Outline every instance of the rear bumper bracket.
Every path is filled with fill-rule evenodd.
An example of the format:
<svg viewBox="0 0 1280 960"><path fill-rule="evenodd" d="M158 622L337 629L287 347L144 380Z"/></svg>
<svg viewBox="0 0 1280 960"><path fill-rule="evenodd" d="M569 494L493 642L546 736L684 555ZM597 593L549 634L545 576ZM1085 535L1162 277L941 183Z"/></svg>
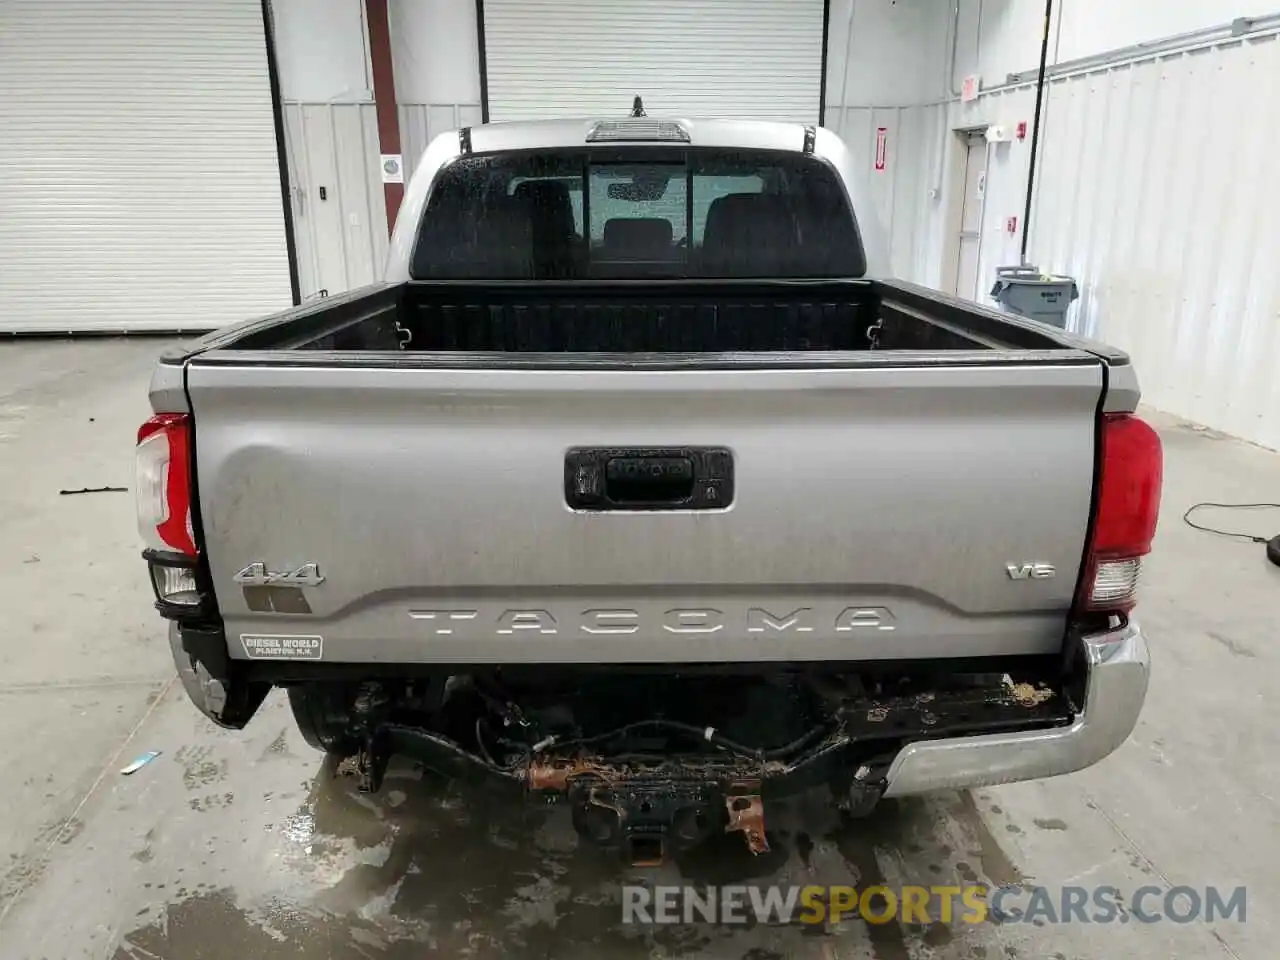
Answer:
<svg viewBox="0 0 1280 960"><path fill-rule="evenodd" d="M1086 768L1111 754L1127 739L1137 723L1149 682L1150 662L1146 641L1137 622L1131 621L1110 632L1082 638L1086 675L1084 704L1068 726L913 742L906 745L897 755L887 771L885 796L902 796L947 789L973 788L1056 776Z"/></svg>

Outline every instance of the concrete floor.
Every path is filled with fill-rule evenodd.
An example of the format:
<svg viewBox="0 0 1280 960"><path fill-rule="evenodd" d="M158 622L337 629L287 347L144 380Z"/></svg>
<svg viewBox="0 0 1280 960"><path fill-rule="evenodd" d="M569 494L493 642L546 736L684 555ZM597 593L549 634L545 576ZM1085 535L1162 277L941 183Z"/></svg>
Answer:
<svg viewBox="0 0 1280 960"><path fill-rule="evenodd" d="M1058 780L884 805L870 822L847 825L807 800L770 816L774 852L753 861L734 839L656 873L667 883L960 883L963 879L1047 885L1248 886L1248 921L1208 924L867 926L856 920L824 932L794 927L623 927L617 885L628 877L655 878L577 849L563 810L506 809L398 768L380 798L366 800L332 775L298 737L283 699L275 695L245 734L222 733L198 716L175 683L160 621L153 615L137 547L130 493L59 496L59 489L131 484L133 433L146 414L145 390L150 364L162 341L0 342L0 604L10 625L0 655L0 866L0 955L6 958L495 957L707 956L761 960L775 956L905 958L1272 957L1280 928L1274 905L1280 897L1280 766L1269 721L1280 696L1280 656L1271 645L1280 616L1280 570L1267 565L1261 548L1192 532L1179 519L1191 502L1280 500L1280 457L1159 416L1166 452L1165 511L1140 610L1157 658L1153 685L1139 729L1118 753L1090 771ZM147 749L164 754L133 777L119 776L121 764ZM1260 533L1280 532L1278 512L1251 519Z"/></svg>

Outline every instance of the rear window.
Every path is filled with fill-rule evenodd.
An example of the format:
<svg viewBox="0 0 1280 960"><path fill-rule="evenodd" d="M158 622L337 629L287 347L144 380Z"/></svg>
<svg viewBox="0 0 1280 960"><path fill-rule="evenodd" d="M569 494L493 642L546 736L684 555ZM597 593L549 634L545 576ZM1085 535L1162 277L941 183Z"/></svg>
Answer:
<svg viewBox="0 0 1280 960"><path fill-rule="evenodd" d="M410 272L415 279L496 280L670 278L831 278L863 275L865 262L854 216L835 172L814 158L756 152L691 151L670 159L606 159L583 152L492 155L460 159L442 172L424 214Z"/></svg>

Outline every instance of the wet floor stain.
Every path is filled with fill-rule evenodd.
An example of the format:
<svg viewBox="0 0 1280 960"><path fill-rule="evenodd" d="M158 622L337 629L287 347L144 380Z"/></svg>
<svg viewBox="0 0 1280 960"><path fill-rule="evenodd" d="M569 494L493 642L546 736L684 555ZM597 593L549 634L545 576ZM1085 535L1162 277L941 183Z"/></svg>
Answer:
<svg viewBox="0 0 1280 960"><path fill-rule="evenodd" d="M44 875L47 867L46 861L42 857L24 856L18 858L0 878L0 904L17 898L39 882Z"/></svg>
<svg viewBox="0 0 1280 960"><path fill-rule="evenodd" d="M1215 632L1209 631L1207 635L1227 650L1232 656L1241 658L1252 659L1256 659L1257 655L1243 643L1221 634Z"/></svg>
<svg viewBox="0 0 1280 960"><path fill-rule="evenodd" d="M205 812L230 807L234 802L234 794L230 792L219 794L213 794L190 799L188 803L189 808L198 812Z"/></svg>
<svg viewBox="0 0 1280 960"><path fill-rule="evenodd" d="M903 830L911 821L922 819L922 802L913 799L884 801L867 817L858 819L842 816L838 827L831 837L845 862L849 867L856 886L862 889L886 886L886 879L880 867L876 852L877 845L908 842ZM875 960L910 960L902 925L897 922L865 924ZM881 913L885 910L884 897L871 908Z"/></svg>
<svg viewBox="0 0 1280 960"><path fill-rule="evenodd" d="M923 942L927 945L936 948L944 947L948 945L954 940L954 936L946 924L940 922L936 922L930 925L923 938Z"/></svg>
<svg viewBox="0 0 1280 960"><path fill-rule="evenodd" d="M292 756L291 752L288 745L288 732L287 728L282 728L280 732L274 740L267 746L263 752L262 759L277 758L283 758Z"/></svg>
<svg viewBox="0 0 1280 960"><path fill-rule="evenodd" d="M57 837L59 843L65 845L69 844L84 831L85 824L79 817L72 817L64 824Z"/></svg>
<svg viewBox="0 0 1280 960"><path fill-rule="evenodd" d="M967 854L977 860L982 874L994 886L1013 886L1023 883L1023 875L1003 850L978 810L972 794L966 792L960 794L959 808L955 811L957 819L966 829L976 842L976 848Z"/></svg>
<svg viewBox="0 0 1280 960"><path fill-rule="evenodd" d="M806 868L812 870L812 854L814 847L813 841L807 832L800 832L796 838L796 850Z"/></svg>
<svg viewBox="0 0 1280 960"><path fill-rule="evenodd" d="M1032 821L1036 827L1042 830L1055 831L1064 831L1068 829L1067 824L1063 820L1056 818L1051 818L1043 819L1037 818Z"/></svg>
<svg viewBox="0 0 1280 960"><path fill-rule="evenodd" d="M226 778L227 772L227 762L202 761L188 765L183 774L183 783L190 790L195 790L215 784Z"/></svg>
<svg viewBox="0 0 1280 960"><path fill-rule="evenodd" d="M153 843L156 836L156 829L153 827L147 831L143 839L143 845L131 854L131 859L139 863L145 864L154 861L154 856Z"/></svg>
<svg viewBox="0 0 1280 960"><path fill-rule="evenodd" d="M236 850L267 849L283 882L265 881L250 890L232 881L210 885L170 881L155 888L165 907L139 915L114 945L114 960L227 960L247 957L416 958L427 957L723 957L762 960L775 956L858 957L901 960L920 955L954 955L970 932L953 925L868 924L851 916L832 926L642 925L622 923L623 883L715 886L825 883L862 887L888 884L881 862L886 853L914 846L919 873L905 882L956 883L975 877L994 885L1020 877L968 799L949 802L972 849L957 849L979 866L953 861L953 835L941 837L937 809L919 800L886 801L865 820L784 808L769 831L770 853L753 857L737 835L716 836L657 873L631 868L600 850L578 846L564 809L535 806L459 786L412 768L393 771L379 797L363 796L327 763L302 796L274 794L257 836L224 840L213 860ZM133 859L149 866L155 831L149 833Z"/></svg>
<svg viewBox="0 0 1280 960"><path fill-rule="evenodd" d="M227 760L213 757L212 748L206 745L181 747L174 755L174 760L182 765L182 782L188 790L194 791L219 783L227 777L229 769Z"/></svg>
<svg viewBox="0 0 1280 960"><path fill-rule="evenodd" d="M375 937L360 941L354 938L350 923L334 921L321 915L285 914L254 919L236 905L233 891L227 889L199 895L168 906L159 918L123 937L113 956L115 960L150 960L155 957L189 960L217 960L230 957L307 956L358 956L356 945L372 946L380 941ZM380 955L390 958L423 956L423 944L402 943L381 945L398 948L395 954L384 949ZM349 952L342 954L330 952L335 947Z"/></svg>

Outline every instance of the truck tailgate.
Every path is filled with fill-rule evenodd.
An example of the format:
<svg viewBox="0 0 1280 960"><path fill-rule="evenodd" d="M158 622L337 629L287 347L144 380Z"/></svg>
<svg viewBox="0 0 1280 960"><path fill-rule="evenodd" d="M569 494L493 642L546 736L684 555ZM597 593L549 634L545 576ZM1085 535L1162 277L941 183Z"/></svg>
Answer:
<svg viewBox="0 0 1280 960"><path fill-rule="evenodd" d="M1095 421L1104 379L1100 362L1068 350L1061 361L1001 359L990 364L731 369L638 369L375 362L318 354L291 365L214 351L189 362L186 385L194 417L199 513L215 591L233 656L433 663L844 661L1047 653L1060 648L1085 542L1094 476ZM729 452L733 487L727 508L602 511L569 506L565 457L580 448L644 451L711 448Z"/></svg>

